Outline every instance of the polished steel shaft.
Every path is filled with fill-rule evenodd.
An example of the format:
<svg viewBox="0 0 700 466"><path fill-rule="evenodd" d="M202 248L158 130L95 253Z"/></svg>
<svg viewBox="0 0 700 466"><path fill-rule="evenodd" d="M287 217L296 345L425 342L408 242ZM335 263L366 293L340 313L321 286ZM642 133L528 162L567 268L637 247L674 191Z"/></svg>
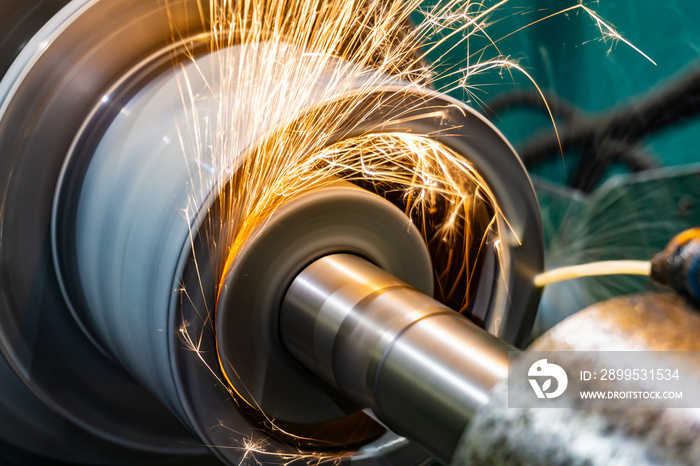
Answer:
<svg viewBox="0 0 700 466"><path fill-rule="evenodd" d="M449 462L462 432L476 409L488 401L490 388L507 376L509 345L483 330L462 316L363 259L349 254L338 254L324 257L311 264L298 275L287 292L282 308L280 326L284 343L297 360L363 408L371 408L379 420L396 432L419 444L439 461Z"/></svg>

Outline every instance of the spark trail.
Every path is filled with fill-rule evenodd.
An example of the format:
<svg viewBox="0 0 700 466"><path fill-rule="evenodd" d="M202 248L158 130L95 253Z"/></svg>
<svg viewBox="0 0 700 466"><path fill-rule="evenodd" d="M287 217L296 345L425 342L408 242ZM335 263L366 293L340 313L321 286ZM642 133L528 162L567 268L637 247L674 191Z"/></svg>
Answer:
<svg viewBox="0 0 700 466"><path fill-rule="evenodd" d="M213 117L201 118L195 104L202 96L193 91L190 81L198 77L184 73L179 86L189 125L180 129L180 143L188 157L204 162L191 170L192 181L202 176L202 165L221 175L217 186L221 211L228 214L220 224L208 226L217 242L212 249L226 245L216 269L222 278L251 234L287 201L313 189L343 180L366 186L398 203L422 232L433 256L445 259L435 261L437 287L443 300L457 299L456 306L464 310L468 305L469 287L480 266L481 251L491 247L499 255L498 239L509 226L485 182L469 161L424 134L387 133L378 128L338 141L336 135L348 130L339 125L352 113L357 121L383 104L352 97L335 106L324 106L322 111L289 112L301 109L307 101L329 102L348 89L365 96L388 82L408 90L430 85L440 77L437 71L454 47L465 47L468 61L442 69L442 76L462 76L457 85L469 91L473 77L491 70L513 70L525 74L534 83L527 71L500 51L498 43L507 36L494 40L488 32L495 13L506 7L510 0L487 3L451 0L426 8L421 0L197 0L208 37L208 52L229 50L240 44L248 44L241 56L220 53L215 64L215 82L208 82L206 89L217 105ZM311 96L306 86L279 88L282 83L314 82L323 78L329 82L326 94ZM575 7L587 12L605 35L628 43L588 7ZM264 444L242 444L243 460L255 461L255 454L265 454ZM312 464L338 460L340 454L298 453ZM181 328L181 341L194 351L198 351L198 337ZM213 326L214 303L207 303L200 316L207 326ZM193 206L210 193L196 192L192 194ZM258 127L272 128L261 141L256 134ZM419 10L425 20L413 25L412 15ZM173 31L174 42L186 35L186 31ZM304 52L290 61L289 48ZM240 392L239 397L254 408L256 403ZM437 41L432 38L436 30L447 31ZM197 52L189 50L191 61L197 66ZM245 93L246 99L230 98ZM552 16L544 15L533 24ZM242 157L240 147L247 147Z"/></svg>

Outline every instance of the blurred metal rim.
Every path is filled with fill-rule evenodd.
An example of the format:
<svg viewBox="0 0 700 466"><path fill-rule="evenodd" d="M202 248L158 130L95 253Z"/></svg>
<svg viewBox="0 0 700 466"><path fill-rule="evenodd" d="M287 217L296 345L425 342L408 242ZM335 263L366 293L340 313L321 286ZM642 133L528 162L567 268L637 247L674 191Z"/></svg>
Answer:
<svg viewBox="0 0 700 466"><path fill-rule="evenodd" d="M173 454L201 451L158 401L119 366L98 350L74 320L62 299L50 254L49 231L53 195L60 168L75 136L102 95L128 70L169 45L172 18L178 31L193 35L203 32L196 5L183 0L169 3L176 13L169 18L161 1L152 0L96 0L71 2L28 43L0 83L0 190L2 194L0 236L1 281L0 302L5 311L0 318L0 349L18 377L53 411L95 435L129 448ZM489 184L513 230L513 237L505 239L507 264L501 264L506 279L494 281L494 291L488 302L499 308L491 317L488 329L512 343L522 344L530 331L539 294L531 285L531 279L542 267L542 243L537 206L531 184L513 149L487 121L464 105L445 96L424 90L411 93L399 88L378 90L386 104L376 112L374 127L376 131L408 131L427 134L469 158ZM204 368L192 353L173 347L173 370L179 377L184 405L203 407L200 396L210 393L210 379L200 377ZM389 123L399 110L431 108L440 106L440 114L406 123ZM370 447L354 457L358 460L382 454L396 439ZM193 280L191 256L185 254L182 282ZM204 343L214 345L213 333L205 335ZM353 137L354 132L348 131L337 138ZM188 315L185 308L175 318ZM455 124L463 129L455 134ZM516 303L509 296L521 297ZM233 404L227 399L226 410ZM205 215L216 215L215 209Z"/></svg>
<svg viewBox="0 0 700 466"><path fill-rule="evenodd" d="M131 461L162 456L202 454L206 451L160 402L120 367L98 351L75 322L62 299L51 258L50 225L53 195L60 168L76 133L99 98L123 73L170 42L169 19L162 2L135 0L77 0L67 4L36 33L15 44L26 43L0 81L0 279L0 350L12 371L7 376L21 379L28 391L47 407L47 416L55 425L68 424L74 426L73 438L80 449L73 448L74 458L91 463L101 458L109 461ZM179 30L195 33L202 28L195 6L182 1L171 2L176 13L172 17ZM46 455L57 453L37 429L32 451ZM25 394L4 392L4 399L21 399ZM38 10L43 19L48 10Z"/></svg>
<svg viewBox="0 0 700 466"><path fill-rule="evenodd" d="M501 240L504 248L503 263L497 264L482 284L484 295L476 294L481 306L487 306L486 329L511 344L522 345L526 339L533 322L540 291L533 286L532 277L542 269L543 261L542 239L538 208L529 178L512 148L490 123L472 109L449 97L426 89L388 84L364 91L358 104L358 95L342 95L305 110L324 114L324 107L351 104L356 110L344 116L346 120L340 123L338 132L329 138L328 144L360 135L396 132L423 135L443 144L470 160L492 190L511 228ZM382 457L394 464L420 464L424 454L391 431L383 437L360 448L348 457L353 462L373 461ZM254 297L255 292L250 291L242 295L223 294L223 305L243 309L262 302ZM203 332L207 337L201 341L201 356L206 358L210 366L218 363L212 354L216 348L216 335L208 333L204 327L194 327L195 332ZM185 286L197 286L191 258L183 275ZM285 286L266 301L281 302ZM251 335L261 336L257 324L247 324ZM184 363L182 380L203 380L184 371ZM269 333L279 332L276 322L269 322ZM226 327L217 327L218 338L225 338ZM240 286L232 276L225 282L230 286ZM289 385L290 392L299 389L298 380ZM273 131L256 143L262 145L267 137L276 137ZM332 249L319 251L316 257L332 253ZM196 253L200 259L207 254L203 248ZM241 277L255 269L243 266L247 273L238 272ZM217 324L221 325L228 319L217 316ZM195 315L191 310L180 314L186 317ZM335 252L349 252L347 248L338 248ZM218 411L213 408L200 411L204 413ZM288 124L293 128L297 121ZM210 219L201 224L211 224ZM351 251L362 256L363 252ZM264 370L258 377L265 377ZM210 397L209 402L217 402Z"/></svg>

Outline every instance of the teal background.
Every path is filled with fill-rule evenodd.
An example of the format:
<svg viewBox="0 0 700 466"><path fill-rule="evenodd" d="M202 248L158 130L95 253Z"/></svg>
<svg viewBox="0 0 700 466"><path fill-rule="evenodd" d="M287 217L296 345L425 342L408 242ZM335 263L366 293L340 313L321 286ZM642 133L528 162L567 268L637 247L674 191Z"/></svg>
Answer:
<svg viewBox="0 0 700 466"><path fill-rule="evenodd" d="M603 36L595 21L582 10L572 11L529 26L534 21L580 3L572 0L541 0L537 1L511 0L490 15L491 21L486 30L504 54L527 70L545 92L554 93L591 114L608 111L650 92L658 85L670 84L674 76L680 76L689 69L700 67L700 3L696 0L670 0L663 2L648 0L620 0L584 2L623 36L655 61L656 66L624 43ZM529 80L513 69L512 75L504 71L491 72L468 81L480 90L475 91L477 99L460 89L453 89L458 83L454 76L437 80L436 87L450 92L454 96L479 108L500 93L516 89L535 89ZM692 122L659 134L646 142L664 165L695 163L699 158L689 145L697 146L700 141L700 122ZM539 129L551 129L551 121L539 112L505 116L493 121L515 145ZM462 43L450 52L448 63L437 67L441 71L456 63L465 63L468 48ZM469 44L472 53L489 44L484 38L472 37ZM430 55L434 58L464 39L459 36ZM484 59L498 55L492 46L485 51ZM504 39L500 39L521 28L526 28ZM497 3L487 0L486 7ZM419 23L423 17L419 14L415 18ZM426 2L426 9L435 3Z"/></svg>
<svg viewBox="0 0 700 466"><path fill-rule="evenodd" d="M542 89L573 104L588 117L602 115L657 92L691 70L700 68L700 0L620 0L584 2L624 37L655 61L655 65L623 42L604 37L594 19L580 9L525 27L534 21L579 3L568 0L512 0L492 14L486 31L498 44L501 52L527 70ZM610 259L647 259L662 248L674 234L686 228L700 225L700 118L691 118L645 139L641 143L661 168L639 174L630 174L620 163L613 166L593 193L587 194L567 188L566 179L576 167L578 154L565 154L531 170L541 208L547 249L546 268ZM547 287L540 306L536 333L541 332L566 316L590 304L613 296L656 289L643 278L618 276L605 278L572 280ZM490 101L505 93L536 89L528 79L518 72L501 69L469 79L470 93L460 86L459 75L435 80L435 86L479 109L486 109ZM552 131L552 123L546 113L538 110L516 109L497 115L491 120L516 147L535 134ZM432 55L433 59L453 46L448 63L438 64L438 71L444 73L451 66L466 63L468 54L485 47L484 60L499 55L485 37L471 37L468 49L460 37L448 42ZM487 0L486 7L496 4Z"/></svg>

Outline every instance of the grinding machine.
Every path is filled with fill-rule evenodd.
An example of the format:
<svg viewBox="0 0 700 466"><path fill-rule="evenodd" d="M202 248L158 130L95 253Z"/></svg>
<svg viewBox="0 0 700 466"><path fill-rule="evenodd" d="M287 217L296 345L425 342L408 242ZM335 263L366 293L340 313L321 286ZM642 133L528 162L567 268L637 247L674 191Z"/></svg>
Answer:
<svg viewBox="0 0 700 466"><path fill-rule="evenodd" d="M177 143L191 116L184 113L180 84L194 67L201 79L190 82L198 119L216 118L216 104L203 89L217 84L218 51L207 50L206 2L141 0L5 1L0 6L0 359L0 458L14 464L157 464L396 464L450 463L471 417L491 400L491 389L508 375L508 352L527 345L540 294L532 279L543 270L543 240L537 199L525 169L510 144L483 116L461 102L423 86L403 87L392 77L372 72L336 88L332 78L346 65L337 57L314 79L300 79L313 73L281 74L276 84L253 82L234 87L229 98L245 103L247 86L265 86L271 107L251 108L250 118L235 120L240 133L229 166L208 166ZM469 160L486 183L509 227L499 233L499 247L485 249L468 309L461 315L434 299L434 260L417 228L399 207L363 187L341 182L294 196L255 229L222 277L218 266L230 247L214 227L230 218L220 197L245 157L275 135L279 125L291 125L328 107L343 107L351 97L358 110L343 114L328 141L339 142L361 134L401 133L422 135ZM226 51L228 66L270 67L269 57L303 71L312 65L304 49L241 43ZM283 105L285 89L308 88L307 98ZM258 125L255 111L278 115ZM476 224L478 237L490 237L488 227Z"/></svg>

